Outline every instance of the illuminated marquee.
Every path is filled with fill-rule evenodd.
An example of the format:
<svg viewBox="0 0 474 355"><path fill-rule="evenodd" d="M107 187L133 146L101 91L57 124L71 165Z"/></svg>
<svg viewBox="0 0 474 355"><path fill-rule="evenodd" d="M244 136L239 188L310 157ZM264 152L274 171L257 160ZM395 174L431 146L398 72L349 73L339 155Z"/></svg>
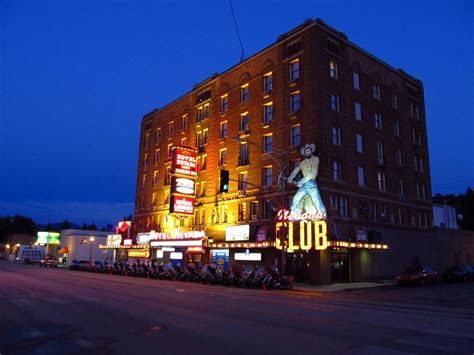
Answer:
<svg viewBox="0 0 474 355"><path fill-rule="evenodd" d="M172 192L174 193L175 192L187 195L194 195L195 188L195 184L194 180L187 178L182 178L174 177L173 175L171 184L172 188Z"/></svg>
<svg viewBox="0 0 474 355"><path fill-rule="evenodd" d="M116 246L120 246L120 245L122 241L122 237L120 234L117 234L113 235L107 235L107 239L106 242L107 246L112 247Z"/></svg>
<svg viewBox="0 0 474 355"><path fill-rule="evenodd" d="M195 201L194 197L188 197L184 196L172 195L170 198L170 213L176 213L192 215L194 214L194 201Z"/></svg>
<svg viewBox="0 0 474 355"><path fill-rule="evenodd" d="M278 222L276 225L276 232L279 236L284 223L288 229L288 243L287 247L289 251L302 250L309 250L313 248L316 250L324 250L328 248L327 231L327 223L323 220L317 220L315 221L299 221L298 223L288 222L290 223L282 222ZM295 235L294 227L295 225L299 227L299 244L295 244ZM282 246L279 238L277 238L275 247L281 250Z"/></svg>
<svg viewBox="0 0 474 355"><path fill-rule="evenodd" d="M197 177L197 171L196 158L197 154L195 150L190 148L182 147L175 147L173 151L172 168L172 174L193 177Z"/></svg>

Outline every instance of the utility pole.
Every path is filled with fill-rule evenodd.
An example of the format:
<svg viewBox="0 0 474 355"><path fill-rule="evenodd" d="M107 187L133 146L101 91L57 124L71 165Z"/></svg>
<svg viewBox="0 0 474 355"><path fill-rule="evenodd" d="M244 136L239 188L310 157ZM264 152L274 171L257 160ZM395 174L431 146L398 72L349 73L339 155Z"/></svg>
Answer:
<svg viewBox="0 0 474 355"><path fill-rule="evenodd" d="M286 254L285 250L286 230L286 220L282 220L282 225L280 229L280 243L281 247L280 264L280 272L283 276L286 272ZM283 149L280 154L281 161L280 164L280 175L279 188L281 196L281 209L285 209L286 205L285 196L285 179L284 175L285 169L285 153L286 153Z"/></svg>

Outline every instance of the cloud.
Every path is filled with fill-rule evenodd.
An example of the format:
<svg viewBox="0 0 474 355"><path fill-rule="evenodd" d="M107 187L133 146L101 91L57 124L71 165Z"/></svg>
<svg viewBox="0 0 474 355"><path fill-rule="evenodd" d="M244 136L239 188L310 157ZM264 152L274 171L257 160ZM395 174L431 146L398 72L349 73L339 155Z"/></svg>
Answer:
<svg viewBox="0 0 474 355"><path fill-rule="evenodd" d="M38 201L8 202L0 201L0 216L11 215L21 215L32 218L35 222L41 224L50 222L54 223L63 221L66 219L77 224L90 223L94 222L99 227L109 224L114 225L124 217L134 213L134 203L130 202L90 202L68 201L50 201L52 202Z"/></svg>

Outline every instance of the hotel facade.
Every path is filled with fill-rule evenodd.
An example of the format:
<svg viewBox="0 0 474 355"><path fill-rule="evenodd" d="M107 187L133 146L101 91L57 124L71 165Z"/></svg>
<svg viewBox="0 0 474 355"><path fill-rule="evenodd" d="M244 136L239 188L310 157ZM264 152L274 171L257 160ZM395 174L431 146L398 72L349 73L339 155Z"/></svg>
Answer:
<svg viewBox="0 0 474 355"><path fill-rule="evenodd" d="M178 243L174 250L182 253L184 261L197 260L212 262L215 255L224 255L225 266L240 264L278 267L302 282L321 283L360 281L392 276L418 257L424 262L434 264L433 214L423 83L400 69L396 69L349 41L349 37L318 20L310 20L277 38L276 42L237 65L194 86L191 91L163 107L144 115L141 125L134 222L134 234L158 233L182 242L194 232L202 238L202 250L194 244ZM278 248L278 211L290 206L298 187L285 180L303 159L301 149L307 144L315 144L315 155L319 157L317 184L327 212L327 248L323 250L288 248L288 226L283 231L283 252ZM188 147L196 152L197 174L194 180L193 212L187 215L170 213L173 151L175 147ZM221 170L229 171L228 189L220 193ZM159 246L155 251L150 243L150 256L165 255Z"/></svg>

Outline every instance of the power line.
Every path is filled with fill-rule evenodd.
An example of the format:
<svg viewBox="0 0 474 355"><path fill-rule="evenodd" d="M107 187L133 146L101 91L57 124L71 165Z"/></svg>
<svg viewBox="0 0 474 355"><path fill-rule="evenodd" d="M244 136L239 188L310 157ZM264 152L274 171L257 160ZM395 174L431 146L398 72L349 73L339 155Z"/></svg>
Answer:
<svg viewBox="0 0 474 355"><path fill-rule="evenodd" d="M245 60L245 53L243 45L241 39L238 27L236 21L234 12L231 0L229 0L229 4L231 11L233 20L237 35L238 39L241 49L241 56L240 60L241 62Z"/></svg>

